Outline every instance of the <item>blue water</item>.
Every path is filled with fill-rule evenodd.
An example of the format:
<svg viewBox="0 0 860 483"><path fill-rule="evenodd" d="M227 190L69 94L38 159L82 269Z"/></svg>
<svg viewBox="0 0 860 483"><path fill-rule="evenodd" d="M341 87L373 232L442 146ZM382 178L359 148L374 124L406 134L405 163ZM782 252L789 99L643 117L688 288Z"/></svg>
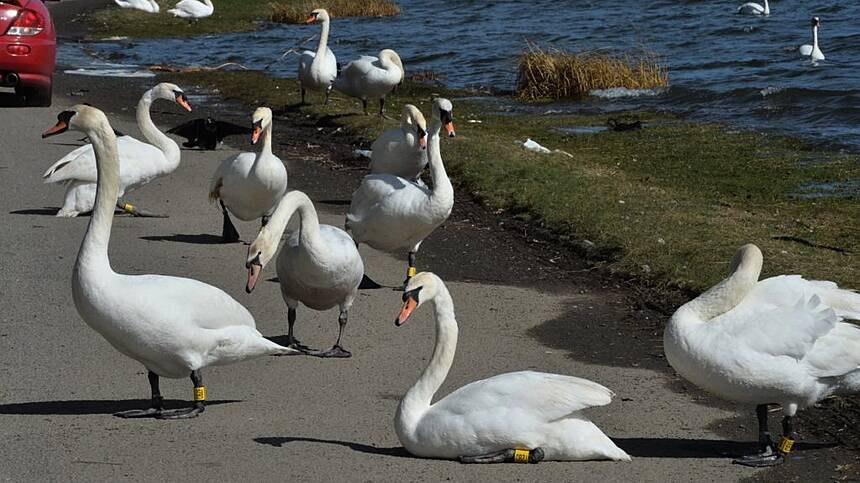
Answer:
<svg viewBox="0 0 860 483"><path fill-rule="evenodd" d="M734 13L740 1L651 0L623 1L435 1L399 0L404 13L394 18L333 19L330 46L342 64L362 54L375 55L381 48L394 48L402 57L408 73L428 69L441 73L446 84L456 87L474 86L513 90L516 80L516 56L525 49L526 39L541 45L576 50L606 49L618 52L644 47L659 54L669 67L671 88L642 95L607 98L593 96L583 101L556 103L548 108L569 112L605 112L641 108L674 111L696 119L717 120L745 127L799 135L815 141L860 151L860 1L825 1L777 0L771 3L772 16L765 18L741 16ZM255 69L271 64L269 71L278 76L295 77L297 59L293 54L278 62L280 54L319 31L319 26L271 25L258 32L181 39L105 42L85 45L98 57L126 63L214 66L230 60ZM813 14L821 17L820 44L828 59L814 66L797 53L798 45L812 42L809 21ZM80 50L74 46L63 46L59 62L80 65ZM314 48L316 39L305 47Z"/></svg>

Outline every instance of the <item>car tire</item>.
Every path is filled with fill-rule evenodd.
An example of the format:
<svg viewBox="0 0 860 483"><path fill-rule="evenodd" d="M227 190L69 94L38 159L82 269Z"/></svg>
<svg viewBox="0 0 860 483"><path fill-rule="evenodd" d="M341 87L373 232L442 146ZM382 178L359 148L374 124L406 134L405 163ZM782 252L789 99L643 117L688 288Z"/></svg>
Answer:
<svg viewBox="0 0 860 483"><path fill-rule="evenodd" d="M52 103L52 83L45 87L23 87L16 90L18 94L24 96L26 100L26 106L31 107L50 107Z"/></svg>

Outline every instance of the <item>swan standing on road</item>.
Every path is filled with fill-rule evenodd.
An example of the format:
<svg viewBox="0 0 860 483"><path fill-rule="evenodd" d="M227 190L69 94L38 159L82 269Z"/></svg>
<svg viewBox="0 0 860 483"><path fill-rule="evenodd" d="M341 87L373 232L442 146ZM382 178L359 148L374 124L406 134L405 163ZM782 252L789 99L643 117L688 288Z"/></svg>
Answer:
<svg viewBox="0 0 860 483"><path fill-rule="evenodd" d="M364 56L349 62L334 82L334 88L349 96L361 99L363 106L364 113L367 114L367 104L369 98L379 98L380 106L379 114L384 115L385 96L393 90L396 86L402 82L404 75L404 70L402 62L399 56L394 50L386 49L379 52L378 57Z"/></svg>
<svg viewBox="0 0 860 483"><path fill-rule="evenodd" d="M202 0L202 2L197 0L180 0L173 8L166 11L174 16L196 21L202 18L211 16L214 12L214 6L211 0Z"/></svg>
<svg viewBox="0 0 860 483"><path fill-rule="evenodd" d="M246 290L249 294L254 288L261 271L276 253L285 228L295 212L299 212L300 228L291 234L284 244L277 259L277 272L283 297L288 307L288 334L289 346L319 357L350 357L351 353L341 346L342 336L348 320L348 312L356 297L364 272L363 262L355 245L349 235L339 228L319 223L318 216L310 199L301 191L291 191L282 197L272 215L269 224L262 228L256 239L249 247L246 265L249 271ZM335 306L339 307L339 331L337 341L331 349L324 351L308 350L295 339L293 329L296 318L297 307L300 302L314 310L327 310Z"/></svg>
<svg viewBox="0 0 860 483"><path fill-rule="evenodd" d="M298 77L301 88L301 103L305 103L306 89L317 90L326 90L324 105L328 103L332 85L337 75L337 63L335 55L327 46L330 26L330 17L325 9L316 9L311 12L310 16L306 19L306 23L321 22L321 33L316 51L303 51L299 59Z"/></svg>
<svg viewBox="0 0 860 483"><path fill-rule="evenodd" d="M157 275L125 275L112 271L108 254L108 247L119 183L119 164L116 138L103 111L84 105L77 105L59 114L57 124L42 135L46 137L72 129L84 132L92 140L98 174L96 204L77 257L72 276L72 295L77 310L83 320L123 354L142 363L147 369L152 392L151 408L143 410L134 410L117 413L119 417L151 417L174 419L193 417L204 411L205 392L200 371L204 367L231 363L258 356L291 354L297 351L269 342L256 330L254 319L244 307L220 289L192 279ZM165 411L159 389L159 377L180 378L190 376L194 386L194 405L188 408Z"/></svg>
<svg viewBox="0 0 860 483"><path fill-rule="evenodd" d="M458 389L432 404L432 398L444 381L453 363L458 337L458 327L450 294L440 278L430 272L422 272L410 280L403 295L403 305L395 321L396 326L403 325L416 308L428 302L434 306L436 327L436 342L432 357L422 375L400 402L394 421L397 437L409 452L417 456L433 458L458 459L465 463L524 462L537 462L541 460L586 460L605 459L629 461L630 457L581 412L586 408L610 404L613 394L611 390L589 380L563 375L526 371L507 373L471 383Z"/></svg>
<svg viewBox="0 0 860 483"><path fill-rule="evenodd" d="M126 9L134 9L143 11L149 13L159 13L160 9L158 3L154 0L114 0L119 7Z"/></svg>
<svg viewBox="0 0 860 483"><path fill-rule="evenodd" d="M818 17L813 17L811 21L813 40L813 45L806 44L802 45L799 49L800 54L804 56L810 56L812 62L815 62L826 59L819 47L818 38L818 30L820 25L820 21Z"/></svg>
<svg viewBox="0 0 860 483"><path fill-rule="evenodd" d="M139 129L150 144L142 142L130 136L120 136L117 141L120 161L119 188L119 197L159 177L170 173L178 167L180 160L180 148L176 143L156 127L150 116L150 107L155 100L160 99L173 101L190 112L191 108L182 90L173 83L160 83L143 94L138 104L136 113ZM61 217L73 217L92 210L95 200L97 171L93 145L87 144L74 150L52 165L43 175L44 183L64 183L66 187L64 202L56 216ZM125 203L118 203L119 208L136 215L140 213L133 205Z"/></svg>
<svg viewBox="0 0 860 483"><path fill-rule="evenodd" d="M262 132L263 144L260 153L244 152L227 159L220 164L212 178L209 194L210 201L218 200L222 208L223 218L222 238L224 243L231 243L239 240L239 234L230 219L228 210L239 219L246 221L262 218L263 227L267 223L269 214L286 191L288 178L286 169L282 161L272 153L272 111L266 107L259 107L252 116L253 129L251 142L256 144Z"/></svg>
<svg viewBox="0 0 860 483"><path fill-rule="evenodd" d="M411 104L406 104L403 108L400 127L386 130L371 144L371 161L369 167L371 174L384 173L391 174L411 180L417 180L428 162L426 154L427 134L426 120L417 107Z"/></svg>
<svg viewBox="0 0 860 483"><path fill-rule="evenodd" d="M451 102L446 99L438 98L433 102L433 112L429 135L429 162L433 185L433 190L404 178L388 174L372 174L364 177L359 187L353 194L349 211L346 217L345 227L357 244L365 243L376 249L389 251L408 248L407 282L416 272L415 259L422 241L447 219L451 212L454 201L453 188L445 170L440 151L439 140L441 110Z"/></svg>
<svg viewBox="0 0 860 483"><path fill-rule="evenodd" d="M759 4L750 2L744 4L739 7L737 12L740 14L753 15L762 15L766 16L770 15L768 0L764 0L764 4L763 6Z"/></svg>
<svg viewBox="0 0 860 483"><path fill-rule="evenodd" d="M797 275L773 277L758 281L763 261L761 251L750 243L740 248L733 258L730 276L703 294L679 308L667 324L664 335L664 349L668 361L680 375L700 387L724 399L756 406L762 452L735 461L748 466L770 466L781 463L797 438L791 421L796 412L834 394L854 393L860 391L860 327L843 321L847 319L860 320L860 294L839 288L832 282L807 280ZM775 446L768 431L767 404L780 404L783 412L783 439Z"/></svg>

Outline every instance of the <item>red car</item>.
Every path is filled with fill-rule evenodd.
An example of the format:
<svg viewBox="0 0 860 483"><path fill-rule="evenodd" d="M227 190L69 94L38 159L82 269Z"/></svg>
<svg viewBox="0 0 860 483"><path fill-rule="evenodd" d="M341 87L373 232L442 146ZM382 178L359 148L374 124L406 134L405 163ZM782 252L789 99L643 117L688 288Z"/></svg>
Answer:
<svg viewBox="0 0 860 483"><path fill-rule="evenodd" d="M25 97L28 106L50 106L52 94L52 74L55 66L56 46L56 33L48 10L41 0L0 0L0 87L14 87L17 94Z"/></svg>

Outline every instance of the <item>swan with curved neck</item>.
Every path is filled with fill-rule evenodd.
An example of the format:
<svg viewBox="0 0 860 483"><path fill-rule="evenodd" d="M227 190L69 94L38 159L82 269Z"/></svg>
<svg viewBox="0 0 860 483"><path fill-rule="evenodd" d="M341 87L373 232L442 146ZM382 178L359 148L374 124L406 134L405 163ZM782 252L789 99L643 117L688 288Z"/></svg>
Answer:
<svg viewBox="0 0 860 483"><path fill-rule="evenodd" d="M43 138L73 129L83 132L91 139L96 159L97 175L96 202L72 273L72 294L77 311L83 320L123 354L143 364L147 369L152 393L151 408L117 413L119 417L155 417L168 419L193 417L204 411L205 395L201 372L204 367L231 363L258 356L291 354L296 351L268 341L256 330L254 319L244 307L218 288L190 279L157 275L123 275L113 271L108 254L108 249L114 210L118 193L119 167L117 141L104 112L86 105L77 105L58 115L58 124L44 133ZM194 385L194 404L189 409L165 410L159 388L159 377L178 378L190 377Z"/></svg>
<svg viewBox="0 0 860 483"><path fill-rule="evenodd" d="M300 223L299 230L290 234L280 251L277 261L277 272L283 298L288 307L288 346L318 357L350 357L351 353L342 347L341 342L348 319L349 311L357 295L364 273L364 266L358 251L348 234L338 228L320 223L312 202L305 194L299 191L290 191L281 198L268 223L249 247L246 265L249 271L246 290L249 294L254 288L261 272L277 251L279 243L290 219L298 212ZM314 310L327 310L333 307L339 307L339 334L333 347L324 351L310 350L294 338L294 328L299 302Z"/></svg>
<svg viewBox="0 0 860 483"><path fill-rule="evenodd" d="M357 244L363 243L380 250L391 251L405 248L409 250L408 256L407 279L416 273L416 257L422 241L448 219L454 203L454 191L446 172L440 152L439 135L442 125L442 111L452 104L447 99L437 98L434 102L428 142L428 153L430 170L433 182L432 190L404 178L389 174L372 174L365 177L359 187L353 194L349 211L346 217L345 227Z"/></svg>
<svg viewBox="0 0 860 483"><path fill-rule="evenodd" d="M421 305L428 303L434 307L436 328L436 342L431 359L423 373L402 399L395 416L395 429L399 440L410 453L422 457L456 459L470 463L553 460L583 460L604 459L629 461L630 457L613 443L582 411L586 408L610 404L613 392L589 380L563 375L526 371L507 373L465 385L432 404L432 399L446 378L454 359L458 336L458 327L450 294L442 280L430 272L421 272L410 280L403 295L403 305L395 321L396 326L402 326Z"/></svg>
<svg viewBox="0 0 860 483"><path fill-rule="evenodd" d="M402 62L399 56L394 50L384 49L378 53L378 57L362 56L346 65L334 82L334 88L347 95L362 100L363 112L367 115L367 107L368 99L379 98L380 107L379 114L384 115L385 96L393 91L395 87L403 81L404 75L404 70Z"/></svg>
<svg viewBox="0 0 860 483"><path fill-rule="evenodd" d="M120 187L119 196L138 188L156 178L173 172L180 164L180 148L176 143L157 128L151 119L150 108L154 101L159 99L170 100L190 112L191 108L182 89L171 83L161 83L144 93L138 103L136 117L141 132L149 143L142 142L130 136L120 136L117 141L120 163ZM43 175L44 183L64 183L66 187L64 202L56 216L61 217L72 217L91 211L94 205L96 188L96 164L93 145L87 144L74 150L51 166ZM118 207L134 215L140 215L139 211L130 204L119 202Z"/></svg>
<svg viewBox="0 0 860 483"><path fill-rule="evenodd" d="M819 46L818 37L818 32L820 25L820 21L818 17L812 17L811 24L813 39L813 45L805 44L799 48L801 55L810 57L812 63L826 59Z"/></svg>
<svg viewBox="0 0 860 483"><path fill-rule="evenodd" d="M210 201L219 200L223 216L222 238L225 243L231 243L239 240L239 235L229 216L228 211L241 220L248 221L261 218L264 227L267 222L269 214L286 191L288 178L287 170L283 163L272 151L272 140L273 118L272 111L266 107L260 107L253 113L252 120L253 131L250 139L255 145L262 136L262 147L260 153L244 152L224 160L217 168L212 178L209 193Z"/></svg>
<svg viewBox="0 0 860 483"><path fill-rule="evenodd" d="M758 281L764 259L758 247L750 244L740 248L733 258L731 273L727 278L677 310L667 324L664 335L664 350L668 361L679 374L696 385L724 399L757 406L761 453L738 459L737 463L752 466L769 466L781 463L797 437L793 428L793 418L797 411L835 394L860 392L860 328L843 320L860 320L860 295L840 288L833 282L806 280L799 276L778 276ZM777 445L771 439L767 423L767 404L780 404L783 412L783 440Z"/></svg>
<svg viewBox="0 0 860 483"><path fill-rule="evenodd" d="M190 21L197 21L201 18L210 17L214 12L214 6L211 0L182 0L175 4L174 8L166 11L176 17L184 18Z"/></svg>
<svg viewBox="0 0 860 483"><path fill-rule="evenodd" d="M300 82L301 102L305 104L306 89L317 90L325 90L325 99L324 104L328 104L330 93L338 73L337 62L335 55L327 46L330 26L330 18L328 12L324 9L314 9L304 23L321 22L321 31L319 41L316 51L303 51L299 59L298 77Z"/></svg>
<svg viewBox="0 0 860 483"><path fill-rule="evenodd" d="M743 4L739 7L737 11L739 14L756 15L761 15L766 16L770 15L770 11L769 7L768 0L764 0L763 5L751 2Z"/></svg>
<svg viewBox="0 0 860 483"><path fill-rule="evenodd" d="M371 173L384 173L391 174L416 181L429 161L426 156L427 134L427 125L424 117L417 107L411 104L406 104L403 108L400 127L387 130L380 135L373 143L371 147L371 160L369 168Z"/></svg>
<svg viewBox="0 0 860 483"><path fill-rule="evenodd" d="M114 0L117 5L121 8L128 9L134 9L143 11L149 13L159 13L160 9L158 3L154 0Z"/></svg>

